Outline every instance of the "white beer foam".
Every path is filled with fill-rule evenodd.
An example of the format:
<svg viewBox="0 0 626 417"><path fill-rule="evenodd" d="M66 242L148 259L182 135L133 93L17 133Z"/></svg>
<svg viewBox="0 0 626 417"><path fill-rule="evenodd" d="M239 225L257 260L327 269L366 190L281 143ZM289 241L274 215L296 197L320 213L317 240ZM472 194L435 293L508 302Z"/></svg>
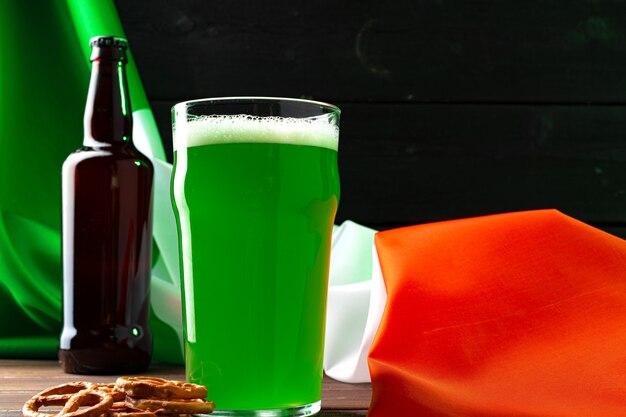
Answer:
<svg viewBox="0 0 626 417"><path fill-rule="evenodd" d="M211 116L201 116L186 123L175 126L174 133L174 149L182 149L189 147L216 144L241 143L270 143L302 145L324 147L337 151L339 130L327 117L299 119L295 118L271 117L258 117L246 115L213 115Z"/></svg>

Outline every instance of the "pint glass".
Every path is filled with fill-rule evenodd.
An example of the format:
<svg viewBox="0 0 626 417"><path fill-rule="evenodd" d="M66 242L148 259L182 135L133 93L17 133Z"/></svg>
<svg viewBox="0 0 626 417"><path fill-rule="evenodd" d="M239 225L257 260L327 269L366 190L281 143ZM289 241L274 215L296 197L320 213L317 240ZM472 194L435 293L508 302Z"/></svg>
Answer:
<svg viewBox="0 0 626 417"><path fill-rule="evenodd" d="M216 415L261 416L301 416L315 414L320 408L326 298L332 228L339 198L339 178L337 164L339 108L325 103L294 99L241 97L198 100L180 103L173 107L174 156L173 201L178 225L183 297L186 374L188 381L206 385L210 399L216 403Z"/></svg>

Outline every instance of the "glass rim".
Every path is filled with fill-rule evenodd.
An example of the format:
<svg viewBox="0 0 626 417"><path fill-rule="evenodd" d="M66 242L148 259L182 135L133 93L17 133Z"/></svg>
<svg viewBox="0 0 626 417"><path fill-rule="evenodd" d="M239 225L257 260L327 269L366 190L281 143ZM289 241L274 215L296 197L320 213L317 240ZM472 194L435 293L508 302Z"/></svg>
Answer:
<svg viewBox="0 0 626 417"><path fill-rule="evenodd" d="M176 109L179 107L185 107L196 104L227 103L237 104L236 101L248 101L248 103L241 103L244 104L248 104L255 100L270 102L279 102L284 101L288 102L314 105L319 106L338 114L341 114L341 110L335 105L325 102L314 100L295 98L263 96L230 96L226 97L218 97L204 98L189 100L177 103L171 109Z"/></svg>

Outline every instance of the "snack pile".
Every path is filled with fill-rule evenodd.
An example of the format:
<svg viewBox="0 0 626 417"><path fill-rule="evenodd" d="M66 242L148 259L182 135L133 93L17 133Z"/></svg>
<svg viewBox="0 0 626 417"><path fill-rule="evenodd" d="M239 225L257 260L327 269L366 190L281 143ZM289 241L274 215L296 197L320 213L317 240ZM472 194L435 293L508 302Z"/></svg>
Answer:
<svg viewBox="0 0 626 417"><path fill-rule="evenodd" d="M152 377L119 377L115 383L107 384L84 382L71 382L47 389L37 394L25 403L22 410L24 417L189 417L193 414L204 414L211 413L215 407L213 402L204 400L208 393L204 386L195 384ZM54 413L48 413L40 412L40 407L61 406L60 412Z"/></svg>

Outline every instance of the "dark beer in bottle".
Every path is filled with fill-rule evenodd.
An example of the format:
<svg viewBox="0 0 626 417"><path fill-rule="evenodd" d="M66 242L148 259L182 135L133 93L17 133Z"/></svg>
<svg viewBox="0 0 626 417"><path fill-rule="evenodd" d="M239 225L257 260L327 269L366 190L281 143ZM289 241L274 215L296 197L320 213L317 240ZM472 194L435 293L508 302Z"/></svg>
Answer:
<svg viewBox="0 0 626 417"><path fill-rule="evenodd" d="M152 205L153 167L149 159L136 149L132 140L132 115L125 69L127 43L125 39L114 37L96 37L91 40L92 54L92 72L84 118L84 137L83 146L67 158L63 166L63 300L64 326L60 342L59 358L64 370L69 373L94 374L132 373L145 370L151 361L152 337L148 326L152 236Z"/></svg>

